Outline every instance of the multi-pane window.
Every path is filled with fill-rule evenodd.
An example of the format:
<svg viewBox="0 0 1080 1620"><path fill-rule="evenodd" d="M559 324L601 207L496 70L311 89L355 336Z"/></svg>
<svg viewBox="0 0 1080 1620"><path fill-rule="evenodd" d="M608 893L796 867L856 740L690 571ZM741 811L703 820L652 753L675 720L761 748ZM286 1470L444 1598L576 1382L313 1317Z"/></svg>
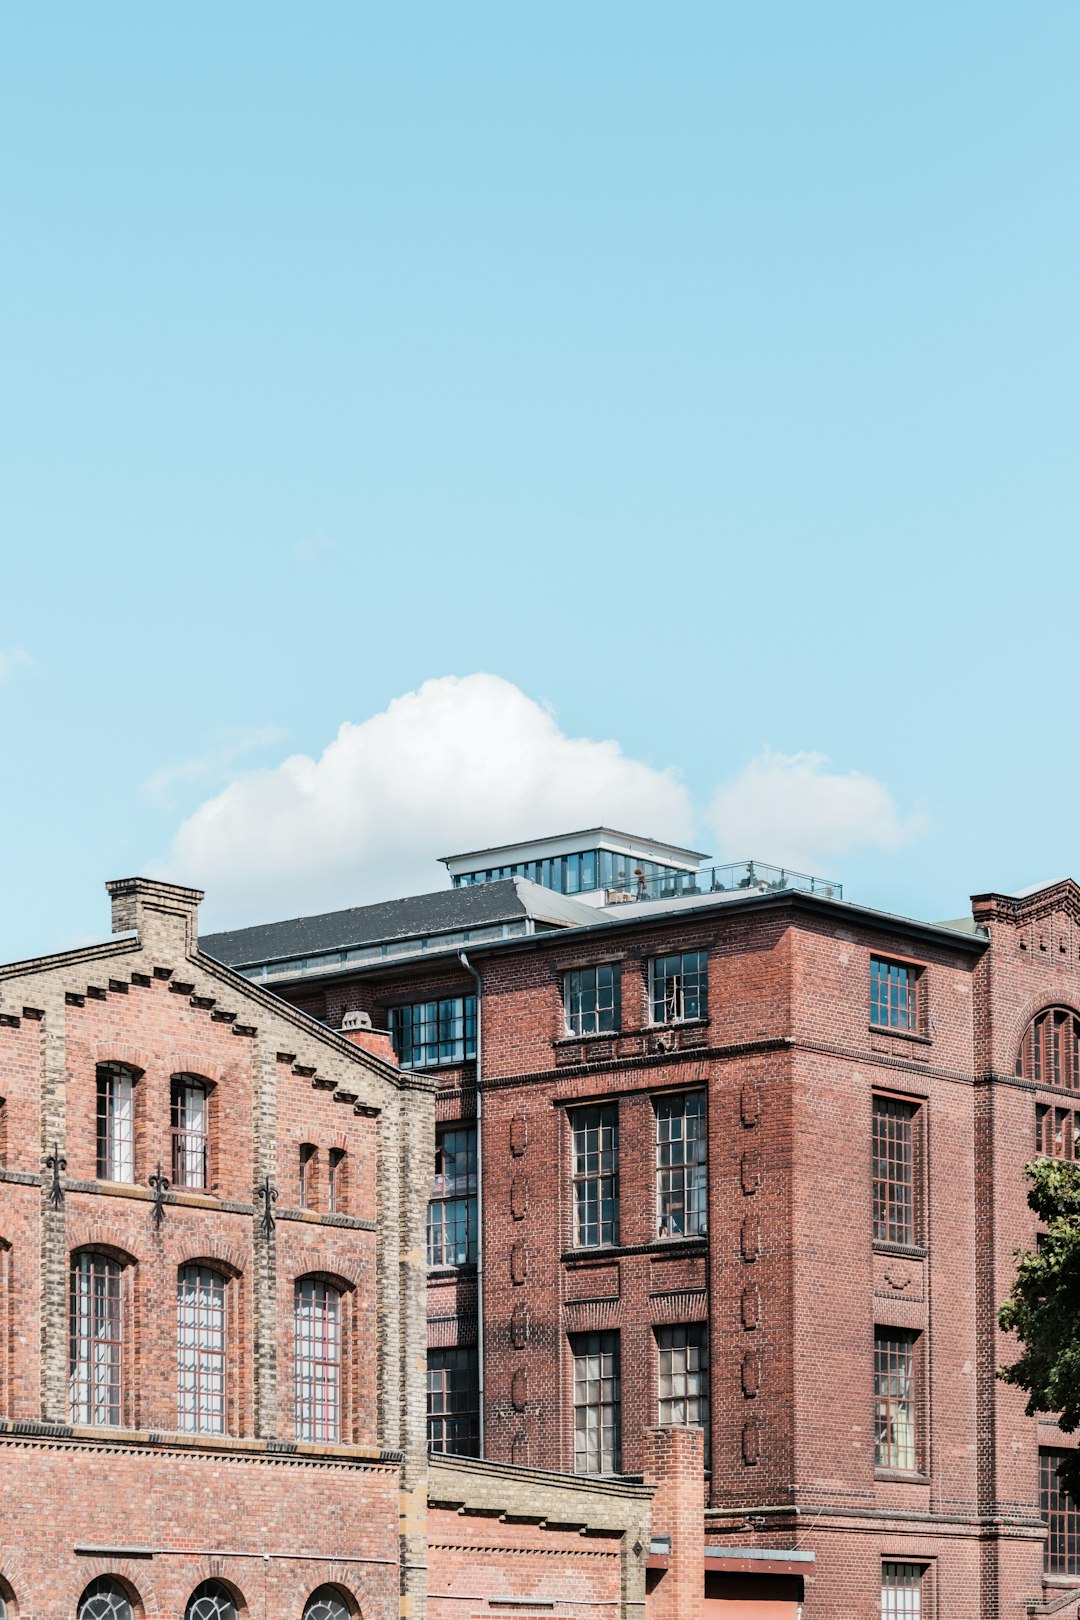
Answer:
<svg viewBox="0 0 1080 1620"><path fill-rule="evenodd" d="M569 970L564 974L564 998L566 1027L571 1035L584 1035L617 1031L620 1025L620 978L618 964L603 964L598 966Z"/></svg>
<svg viewBox="0 0 1080 1620"><path fill-rule="evenodd" d="M574 1413L574 1471L579 1474L608 1474L621 1472L621 1401L618 1333L604 1332L575 1335L571 1341L574 1364L573 1387Z"/></svg>
<svg viewBox="0 0 1080 1620"><path fill-rule="evenodd" d="M301 1143L299 1147L299 1196L298 1200L300 1209L314 1207L315 1195L316 1162L317 1148L315 1144Z"/></svg>
<svg viewBox="0 0 1080 1620"><path fill-rule="evenodd" d="M419 1068L461 1062L476 1056L476 996L460 996L391 1008L388 1013L389 1031L401 1068Z"/></svg>
<svg viewBox="0 0 1080 1620"><path fill-rule="evenodd" d="M171 1082L172 1176L174 1187L205 1191L208 1184L208 1089L203 1082L190 1075L174 1075Z"/></svg>
<svg viewBox="0 0 1080 1620"><path fill-rule="evenodd" d="M619 1234L618 1131L618 1108L615 1102L575 1109L572 1114L574 1206L574 1244L578 1247L594 1247L617 1243Z"/></svg>
<svg viewBox="0 0 1080 1620"><path fill-rule="evenodd" d="M911 1245L918 1241L916 1221L916 1153L919 1112L915 1104L876 1095L873 1099L873 1237L875 1241Z"/></svg>
<svg viewBox="0 0 1080 1620"><path fill-rule="evenodd" d="M911 1030L917 1029L917 997L918 969L904 964L873 957L870 960L870 1023L876 1026Z"/></svg>
<svg viewBox="0 0 1080 1620"><path fill-rule="evenodd" d="M882 1620L920 1620L923 1612L921 1602L924 1567L918 1564L903 1562L883 1562L882 1569L881 1611Z"/></svg>
<svg viewBox="0 0 1080 1620"><path fill-rule="evenodd" d="M346 1200L346 1150L338 1148L330 1148L328 1155L327 1182L327 1209L329 1213L344 1213Z"/></svg>
<svg viewBox="0 0 1080 1620"><path fill-rule="evenodd" d="M428 1266L465 1266L477 1261L477 1137L475 1125L442 1132L436 1143L433 1194L428 1206Z"/></svg>
<svg viewBox="0 0 1080 1620"><path fill-rule="evenodd" d="M428 1446L433 1451L475 1456L479 1455L479 1396L478 1357L475 1347L430 1349L428 1353L427 1380Z"/></svg>
<svg viewBox="0 0 1080 1620"><path fill-rule="evenodd" d="M90 1583L83 1592L77 1607L77 1620L133 1620L133 1607L126 1589L118 1580L109 1576L100 1576Z"/></svg>
<svg viewBox="0 0 1080 1620"><path fill-rule="evenodd" d="M331 1585L324 1585L315 1590L307 1600L303 1612L303 1620L350 1620L352 1611L338 1588Z"/></svg>
<svg viewBox="0 0 1080 1620"><path fill-rule="evenodd" d="M1047 1574L1072 1576L1080 1574L1080 1507L1063 1491L1058 1475L1058 1467L1071 1453L1059 1450L1040 1450L1040 1482L1041 1514L1048 1527L1048 1537L1045 1547L1045 1568Z"/></svg>
<svg viewBox="0 0 1080 1620"><path fill-rule="evenodd" d="M1016 1064L1016 1075L1041 1084L1059 1086L1074 1090L1080 1087L1080 1018L1069 1009L1051 1008L1039 1015L1029 1026L1021 1042Z"/></svg>
<svg viewBox="0 0 1080 1620"><path fill-rule="evenodd" d="M120 1425L121 1419L122 1369L122 1274L120 1265L104 1254L84 1250L72 1258L70 1280L69 1387L71 1423L90 1425Z"/></svg>
<svg viewBox="0 0 1080 1620"><path fill-rule="evenodd" d="M1036 1154L1072 1160L1080 1160L1080 1110L1068 1109L1036 1104Z"/></svg>
<svg viewBox="0 0 1080 1620"><path fill-rule="evenodd" d="M223 1275L205 1266L190 1264L179 1268L177 1289L178 1383L178 1429L182 1432L223 1434L225 1426L226 1279Z"/></svg>
<svg viewBox="0 0 1080 1620"><path fill-rule="evenodd" d="M659 1238L703 1235L707 1228L706 1135L706 1103L704 1090L656 1098L656 1126L657 1228Z"/></svg>
<svg viewBox="0 0 1080 1620"><path fill-rule="evenodd" d="M341 1437L342 1296L337 1288L317 1278L303 1278L295 1284L294 1326L295 1390L295 1425L297 1439L333 1442Z"/></svg>
<svg viewBox="0 0 1080 1620"><path fill-rule="evenodd" d="M192 1593L185 1608L184 1620L237 1620L237 1607L231 1592L220 1581L210 1580L200 1584Z"/></svg>
<svg viewBox="0 0 1080 1620"><path fill-rule="evenodd" d="M134 1104L135 1072L118 1063L104 1063L97 1066L97 1176L101 1179L131 1183L134 1178Z"/></svg>
<svg viewBox="0 0 1080 1620"><path fill-rule="evenodd" d="M698 1425L706 1431L705 1447L707 1464L709 1441L709 1365L707 1328L705 1324L656 1328L658 1358L658 1417L660 1425Z"/></svg>
<svg viewBox="0 0 1080 1620"><path fill-rule="evenodd" d="M693 951L659 957L650 962L650 990L651 1022L658 1024L705 1017L707 1009L707 951Z"/></svg>
<svg viewBox="0 0 1080 1620"><path fill-rule="evenodd" d="M915 1360L915 1339L912 1333L890 1328L876 1330L874 1345L874 1386L875 1462L878 1467L913 1472L917 1468L916 1415L914 1380Z"/></svg>

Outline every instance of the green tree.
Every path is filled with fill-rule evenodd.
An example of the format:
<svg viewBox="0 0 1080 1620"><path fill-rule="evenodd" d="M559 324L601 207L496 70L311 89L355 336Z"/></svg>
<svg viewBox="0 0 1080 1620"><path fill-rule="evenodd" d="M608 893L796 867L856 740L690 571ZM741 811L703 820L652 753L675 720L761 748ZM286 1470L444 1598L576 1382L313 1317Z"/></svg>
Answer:
<svg viewBox="0 0 1080 1620"><path fill-rule="evenodd" d="M1027 1200L1046 1227L1036 1252L1019 1253L1017 1274L1009 1296L998 1314L1001 1327L1016 1334L1024 1350L1015 1362L999 1369L999 1378L1028 1391L1027 1414L1055 1414L1063 1431L1071 1433L1080 1425L1080 1164L1046 1157L1028 1166L1025 1172L1031 1184ZM1062 1485L1074 1501L1080 1502L1080 1453L1073 1453L1058 1473Z"/></svg>

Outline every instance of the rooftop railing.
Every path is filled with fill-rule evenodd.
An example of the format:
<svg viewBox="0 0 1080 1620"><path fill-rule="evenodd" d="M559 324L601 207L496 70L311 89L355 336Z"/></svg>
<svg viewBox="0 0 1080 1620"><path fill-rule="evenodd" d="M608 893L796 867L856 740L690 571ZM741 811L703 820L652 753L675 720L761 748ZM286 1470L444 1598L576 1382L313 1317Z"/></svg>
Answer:
<svg viewBox="0 0 1080 1620"><path fill-rule="evenodd" d="M837 900L844 898L841 882L755 861L745 861L700 868L697 872L666 873L656 877L628 873L626 877L607 887L608 903L674 899L682 897L724 893L761 893L794 890Z"/></svg>

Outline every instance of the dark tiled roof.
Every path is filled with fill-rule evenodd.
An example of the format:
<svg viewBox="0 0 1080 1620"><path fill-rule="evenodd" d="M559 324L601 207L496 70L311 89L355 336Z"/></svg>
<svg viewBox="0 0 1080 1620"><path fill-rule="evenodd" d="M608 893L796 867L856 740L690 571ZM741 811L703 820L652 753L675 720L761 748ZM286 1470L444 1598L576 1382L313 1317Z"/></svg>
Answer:
<svg viewBox="0 0 1080 1620"><path fill-rule="evenodd" d="M409 896L380 903L201 936L198 946L204 953L229 966L241 966L398 939L416 937L522 919L528 914L513 880L508 879L416 896Z"/></svg>

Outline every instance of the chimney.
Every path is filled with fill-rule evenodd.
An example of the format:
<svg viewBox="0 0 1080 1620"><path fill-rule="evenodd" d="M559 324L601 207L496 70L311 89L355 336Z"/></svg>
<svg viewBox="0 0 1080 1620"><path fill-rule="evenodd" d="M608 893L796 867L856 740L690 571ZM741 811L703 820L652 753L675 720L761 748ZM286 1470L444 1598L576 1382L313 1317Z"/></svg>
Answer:
<svg viewBox="0 0 1080 1620"><path fill-rule="evenodd" d="M344 1013L339 1033L371 1054L397 1067L398 1060L388 1031L374 1029L370 1014L357 1010Z"/></svg>
<svg viewBox="0 0 1080 1620"><path fill-rule="evenodd" d="M112 930L113 934L137 931L141 945L169 954L193 954L197 948L198 907L204 891L140 877L108 881L106 887L112 900Z"/></svg>

